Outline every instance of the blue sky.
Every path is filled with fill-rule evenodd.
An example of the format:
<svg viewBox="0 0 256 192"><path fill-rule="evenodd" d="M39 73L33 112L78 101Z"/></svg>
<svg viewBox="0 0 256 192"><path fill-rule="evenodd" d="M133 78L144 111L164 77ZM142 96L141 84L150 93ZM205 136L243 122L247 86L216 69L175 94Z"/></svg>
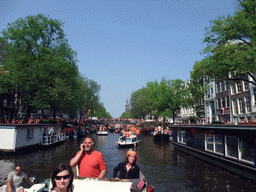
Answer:
<svg viewBox="0 0 256 192"><path fill-rule="evenodd" d="M199 54L206 45L202 43L205 33L204 28L210 26L210 20L216 19L220 16L234 13L235 7L237 4L237 0L141 0L64 0L0 0L0 30L6 28L7 23L11 23L19 18L24 18L29 15L35 15L41 13L52 18L64 22L64 30L70 45L78 54L78 66L80 73L89 78L94 80L101 85L100 98L108 112L115 118L119 117L125 110L126 99L130 97L132 92L144 87L150 81L161 80L163 76L169 79L178 79L185 80L189 79L193 65L196 60L201 60L204 56Z"/></svg>

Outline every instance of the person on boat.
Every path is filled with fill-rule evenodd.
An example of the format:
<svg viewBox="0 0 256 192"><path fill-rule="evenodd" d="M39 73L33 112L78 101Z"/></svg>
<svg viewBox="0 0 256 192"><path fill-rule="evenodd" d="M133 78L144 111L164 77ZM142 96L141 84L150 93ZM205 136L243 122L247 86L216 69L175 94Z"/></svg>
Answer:
<svg viewBox="0 0 256 192"><path fill-rule="evenodd" d="M137 153L134 151L128 151L124 162L119 163L114 169L113 174L113 178L120 179L139 179L140 173L140 169L138 165L136 164L137 158ZM118 173L119 171L119 175L118 177Z"/></svg>
<svg viewBox="0 0 256 192"><path fill-rule="evenodd" d="M49 136L53 136L54 134L54 127L51 127L51 128L48 133Z"/></svg>
<svg viewBox="0 0 256 192"><path fill-rule="evenodd" d="M74 188L73 183L73 178L74 176L71 168L69 164L67 163L60 163L55 169L51 175L52 189L51 187L50 192L73 192Z"/></svg>
<svg viewBox="0 0 256 192"><path fill-rule="evenodd" d="M140 130L138 129L136 129L136 135L139 140L139 138Z"/></svg>
<svg viewBox="0 0 256 192"><path fill-rule="evenodd" d="M71 159L70 164L73 167L78 165L79 171L79 176L82 177L95 177L100 179L105 177L105 176L107 172L107 168L102 153L98 152L99 151L94 150L95 145L95 141L93 137L87 136L84 140L84 141L80 146L80 151L77 152L75 157Z"/></svg>
<svg viewBox="0 0 256 192"><path fill-rule="evenodd" d="M7 181L7 185L6 192L24 192L24 190L22 186L21 187L21 183L23 180L24 178L32 187L33 183L24 171L22 171L22 168L19 164L17 167L16 165L15 171L11 172L8 176Z"/></svg>

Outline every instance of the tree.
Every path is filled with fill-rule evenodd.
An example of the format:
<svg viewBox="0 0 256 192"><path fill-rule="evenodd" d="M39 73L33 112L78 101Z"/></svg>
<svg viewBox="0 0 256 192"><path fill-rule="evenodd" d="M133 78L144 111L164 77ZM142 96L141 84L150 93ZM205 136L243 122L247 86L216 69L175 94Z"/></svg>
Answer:
<svg viewBox="0 0 256 192"><path fill-rule="evenodd" d="M206 91L208 88L206 84L204 84L204 80L208 80L210 78L204 74L204 70L206 66L207 62L206 59L202 59L201 61L196 61L193 67L193 69L190 73L190 79L191 79L188 85L188 90L190 94L189 93L188 101L188 105L193 107L195 110L198 117L200 117L201 113L200 113L204 108L204 98Z"/></svg>
<svg viewBox="0 0 256 192"><path fill-rule="evenodd" d="M150 114L150 110L149 106L150 106L148 94L148 89L145 87L142 88L132 93L130 99L131 110L130 111L131 117L136 118L143 118L147 115Z"/></svg>
<svg viewBox="0 0 256 192"><path fill-rule="evenodd" d="M89 79L89 80L87 79L88 90L87 88L85 97L86 98L84 106L86 112L87 110L87 113L90 109L90 114L88 115L92 115L92 114L96 108L96 107L99 102L99 94L101 87L96 81Z"/></svg>
<svg viewBox="0 0 256 192"><path fill-rule="evenodd" d="M132 118L131 114L128 112L123 112L120 117L120 119L128 119Z"/></svg>
<svg viewBox="0 0 256 192"><path fill-rule="evenodd" d="M187 99L189 95L188 89L186 89L183 81L179 79L171 80L167 80L163 79L160 84L162 88L162 93L158 101L158 110L163 117L166 116L172 116L173 118L173 122L175 122L175 116L176 114L182 106L185 107L187 107L188 106Z"/></svg>
<svg viewBox="0 0 256 192"><path fill-rule="evenodd" d="M10 46L8 56L5 60L3 67L4 71L8 71L8 80L5 86L18 92L18 99L27 107L26 115L27 120L33 108L51 107L55 112L58 108L66 111L70 111L72 104L72 100L76 97L74 91L78 74L78 69L76 63L76 52L72 50L65 36L63 29L62 30L63 23L58 20L50 19L41 14L34 16L29 15L24 19L19 19L14 22L8 24L6 29L2 30L3 39L8 42Z"/></svg>
<svg viewBox="0 0 256 192"><path fill-rule="evenodd" d="M206 74L216 79L224 79L236 81L241 80L249 82L256 85L256 80L254 75L256 67L255 58L256 60L256 22L255 24L256 16L256 1L252 0L238 0L240 9L235 12L234 16L220 17L216 20L211 21L211 26L205 29L206 31L205 37L203 42L208 44L204 51L207 55L207 64L205 70ZM252 80L248 79L248 76L251 77Z"/></svg>
<svg viewBox="0 0 256 192"><path fill-rule="evenodd" d="M96 104L95 109L95 116L99 118L105 118L109 119L112 118L112 117L109 112L107 112L105 108L103 103L100 102Z"/></svg>

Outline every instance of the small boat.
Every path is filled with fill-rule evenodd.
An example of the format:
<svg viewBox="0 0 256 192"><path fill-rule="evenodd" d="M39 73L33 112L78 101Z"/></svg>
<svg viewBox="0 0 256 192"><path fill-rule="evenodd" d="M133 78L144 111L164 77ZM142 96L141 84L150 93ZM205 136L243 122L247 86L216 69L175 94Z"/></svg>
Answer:
<svg viewBox="0 0 256 192"><path fill-rule="evenodd" d="M137 135L131 135L129 136L121 136L119 137L119 141L117 141L115 145L121 148L122 147L131 147L138 146L140 143L140 141Z"/></svg>
<svg viewBox="0 0 256 192"><path fill-rule="evenodd" d="M111 126L108 130L111 132L114 132L116 130L115 127Z"/></svg>
<svg viewBox="0 0 256 192"><path fill-rule="evenodd" d="M108 131L98 131L95 133L99 136L108 135Z"/></svg>
<svg viewBox="0 0 256 192"><path fill-rule="evenodd" d="M170 141L171 139L171 132L169 131L163 132L165 131L156 131L153 133L153 137L155 141Z"/></svg>

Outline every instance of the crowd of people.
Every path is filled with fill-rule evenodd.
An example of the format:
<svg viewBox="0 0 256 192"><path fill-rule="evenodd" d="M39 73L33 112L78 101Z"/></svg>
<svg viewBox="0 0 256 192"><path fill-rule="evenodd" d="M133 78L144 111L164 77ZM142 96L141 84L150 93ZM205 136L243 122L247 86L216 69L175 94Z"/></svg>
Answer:
<svg viewBox="0 0 256 192"><path fill-rule="evenodd" d="M72 192L74 188L73 183L74 174L71 168L78 166L78 176L83 177L91 177L101 179L105 177L107 173L107 167L102 153L98 151L94 150L96 144L94 138L90 136L87 136L80 145L80 149L73 158L69 162L63 163L58 164L54 170L51 175L51 179L52 187L50 190L52 192ZM140 173L140 167L136 164L137 158L137 153L134 151L128 151L125 158L125 161L120 163L114 168L113 173L113 178L118 180L123 179L139 179ZM16 167L14 172L12 172L8 175L6 191L9 192L25 192L21 184L22 180L25 179L31 186L33 183L24 171L22 171L22 167L19 165Z"/></svg>

